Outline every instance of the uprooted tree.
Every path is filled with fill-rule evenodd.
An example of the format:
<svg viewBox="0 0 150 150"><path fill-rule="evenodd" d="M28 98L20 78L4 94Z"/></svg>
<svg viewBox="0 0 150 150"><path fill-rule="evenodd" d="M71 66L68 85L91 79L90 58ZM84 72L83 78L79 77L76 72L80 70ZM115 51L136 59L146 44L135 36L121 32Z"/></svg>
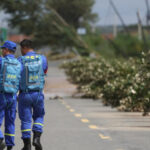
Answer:
<svg viewBox="0 0 150 150"><path fill-rule="evenodd" d="M51 45L63 48L70 47L74 47L72 46L86 48L86 45L84 41L78 36L76 32L77 28L81 27L85 28L91 24L89 23L95 21L97 15L93 13L92 12L92 7L94 3L94 0L83 0L85 1L77 0L58 0L60 1L52 0L39 0L33 1L25 0L19 1L21 0L1 0L0 3L1 8L7 13L12 15L11 16L9 20L9 21L12 27L18 27L20 31L21 32L34 37L35 42L39 44L40 45Z"/></svg>

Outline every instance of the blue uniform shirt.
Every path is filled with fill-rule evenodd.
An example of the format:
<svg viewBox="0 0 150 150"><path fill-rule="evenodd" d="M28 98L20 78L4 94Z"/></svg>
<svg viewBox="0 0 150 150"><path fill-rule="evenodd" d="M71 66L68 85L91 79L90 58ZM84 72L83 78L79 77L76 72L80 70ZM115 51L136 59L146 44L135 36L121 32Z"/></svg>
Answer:
<svg viewBox="0 0 150 150"><path fill-rule="evenodd" d="M40 55L42 56L42 64L44 73L46 74L48 69L48 65L46 57L44 55ZM33 51L32 51L30 52L29 52L25 55L23 56L33 56L37 54ZM21 58L20 56L18 59L20 63L21 61L21 64L23 64ZM23 70L23 65L22 68Z"/></svg>
<svg viewBox="0 0 150 150"><path fill-rule="evenodd" d="M15 56L13 54L9 54L4 57L5 58L10 57L11 58L15 58ZM2 57L0 57L0 69L1 67Z"/></svg>

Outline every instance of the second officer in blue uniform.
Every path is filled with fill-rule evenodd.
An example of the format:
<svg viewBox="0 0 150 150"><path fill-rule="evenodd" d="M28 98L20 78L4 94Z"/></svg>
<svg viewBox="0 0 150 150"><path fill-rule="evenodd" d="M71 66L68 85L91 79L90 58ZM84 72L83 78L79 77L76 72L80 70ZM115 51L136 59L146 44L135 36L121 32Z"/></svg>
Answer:
<svg viewBox="0 0 150 150"><path fill-rule="evenodd" d="M44 117L45 113L44 108L44 96L42 90L43 92L44 84L44 77L46 73L48 68L47 61L45 57L46 56L36 54L33 49L32 42L33 41L28 40L24 40L20 43L22 56L17 59L21 62L22 66L21 80L20 84L19 105L19 116L21 121L21 125L22 137L24 144L24 146L22 150L31 150L31 129L34 133L33 137L33 141L32 143L34 147L35 145L35 150L42 150L42 146L40 142L40 138L43 131L44 121ZM32 118L33 120L33 127L32 124Z"/></svg>

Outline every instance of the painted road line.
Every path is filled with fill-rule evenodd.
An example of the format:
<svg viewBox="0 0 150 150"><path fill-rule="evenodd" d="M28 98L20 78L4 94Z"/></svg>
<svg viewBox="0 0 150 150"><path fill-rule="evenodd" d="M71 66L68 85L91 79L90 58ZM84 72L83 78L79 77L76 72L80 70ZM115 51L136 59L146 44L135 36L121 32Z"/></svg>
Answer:
<svg viewBox="0 0 150 150"><path fill-rule="evenodd" d="M107 136L102 135L104 134L99 134L99 137L104 140L111 140L111 137Z"/></svg>
<svg viewBox="0 0 150 150"><path fill-rule="evenodd" d="M66 108L70 109L71 107L72 106L66 105Z"/></svg>
<svg viewBox="0 0 150 150"><path fill-rule="evenodd" d="M77 117L82 117L82 115L80 114L74 114L76 118Z"/></svg>
<svg viewBox="0 0 150 150"><path fill-rule="evenodd" d="M98 126L94 125L89 125L89 128L92 129L99 129Z"/></svg>
<svg viewBox="0 0 150 150"><path fill-rule="evenodd" d="M74 109L70 109L70 112L75 112L75 110Z"/></svg>
<svg viewBox="0 0 150 150"><path fill-rule="evenodd" d="M63 100L62 103L63 104L65 105L66 104Z"/></svg>
<svg viewBox="0 0 150 150"><path fill-rule="evenodd" d="M82 122L85 123L89 123L89 120L84 118L85 119L81 119Z"/></svg>
<svg viewBox="0 0 150 150"><path fill-rule="evenodd" d="M60 99L59 100L60 102L64 102L64 100Z"/></svg>

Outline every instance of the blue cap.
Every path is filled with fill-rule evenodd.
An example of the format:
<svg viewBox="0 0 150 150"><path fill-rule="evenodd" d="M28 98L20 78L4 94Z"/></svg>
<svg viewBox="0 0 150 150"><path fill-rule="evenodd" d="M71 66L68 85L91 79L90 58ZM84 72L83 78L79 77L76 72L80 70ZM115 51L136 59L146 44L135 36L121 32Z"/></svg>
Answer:
<svg viewBox="0 0 150 150"><path fill-rule="evenodd" d="M7 41L0 47L3 48L9 48L7 49L11 50L15 52L16 50L16 45L17 47L16 43L15 43L11 41Z"/></svg>

